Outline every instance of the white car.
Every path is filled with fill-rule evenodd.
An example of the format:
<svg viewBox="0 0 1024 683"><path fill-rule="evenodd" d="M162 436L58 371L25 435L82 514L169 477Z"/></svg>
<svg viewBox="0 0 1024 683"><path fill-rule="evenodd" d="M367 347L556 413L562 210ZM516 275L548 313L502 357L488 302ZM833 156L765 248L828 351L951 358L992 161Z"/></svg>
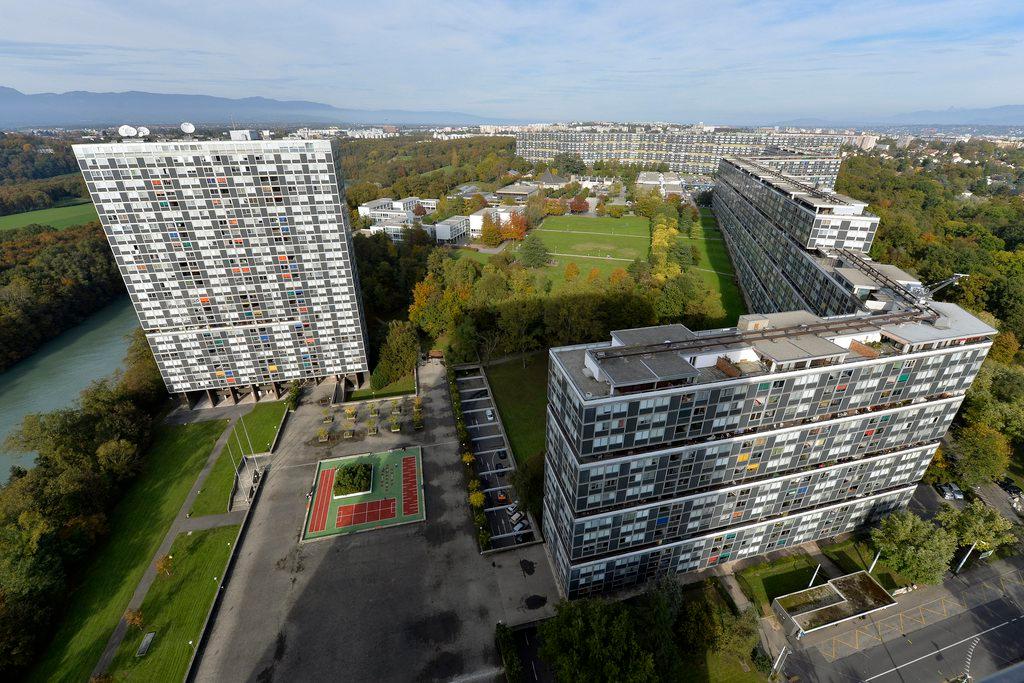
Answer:
<svg viewBox="0 0 1024 683"><path fill-rule="evenodd" d="M485 414L487 421L494 421L495 417L493 409L488 408L485 413Z"/></svg>

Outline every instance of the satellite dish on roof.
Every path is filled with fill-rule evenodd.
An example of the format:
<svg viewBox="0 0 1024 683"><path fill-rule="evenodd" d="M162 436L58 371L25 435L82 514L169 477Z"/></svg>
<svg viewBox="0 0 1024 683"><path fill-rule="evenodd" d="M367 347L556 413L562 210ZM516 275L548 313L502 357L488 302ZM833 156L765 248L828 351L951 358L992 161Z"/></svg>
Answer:
<svg viewBox="0 0 1024 683"><path fill-rule="evenodd" d="M146 136L150 134L150 130L147 127L141 126L137 129L138 136L142 137Z"/></svg>
<svg viewBox="0 0 1024 683"><path fill-rule="evenodd" d="M138 135L138 130L130 125L121 125L118 130L118 134L122 137L134 137Z"/></svg>
<svg viewBox="0 0 1024 683"><path fill-rule="evenodd" d="M195 127L192 123L188 122L184 122L179 125L181 130L184 134L191 134L195 132Z"/></svg>

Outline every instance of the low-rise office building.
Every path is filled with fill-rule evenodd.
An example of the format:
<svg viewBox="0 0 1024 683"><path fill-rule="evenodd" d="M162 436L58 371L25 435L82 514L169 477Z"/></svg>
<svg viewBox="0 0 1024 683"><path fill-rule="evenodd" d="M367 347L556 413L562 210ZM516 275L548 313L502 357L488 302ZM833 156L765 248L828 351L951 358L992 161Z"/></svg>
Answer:
<svg viewBox="0 0 1024 683"><path fill-rule="evenodd" d="M357 209L358 215L368 219L373 223L388 221L400 221L412 225L417 216L415 210L418 204L427 214L436 211L438 200L415 197L407 197L402 199L383 198L375 199L360 205Z"/></svg>
<svg viewBox="0 0 1024 683"><path fill-rule="evenodd" d="M503 187L496 190L494 194L499 202L509 199L514 200L516 203L523 204L531 197L540 192L540 188L537 185L524 183L515 183Z"/></svg>

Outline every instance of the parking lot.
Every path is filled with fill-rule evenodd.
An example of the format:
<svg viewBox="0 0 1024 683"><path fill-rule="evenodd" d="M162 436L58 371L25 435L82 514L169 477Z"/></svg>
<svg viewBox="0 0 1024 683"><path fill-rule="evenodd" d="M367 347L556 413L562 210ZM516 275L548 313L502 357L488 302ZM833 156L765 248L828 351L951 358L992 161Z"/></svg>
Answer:
<svg viewBox="0 0 1024 683"><path fill-rule="evenodd" d="M509 506L517 501L512 481L516 466L501 424L499 415L481 368L474 366L456 369L456 377L463 415L477 462L477 471L485 497L485 512L490 525L492 549L508 548L540 540L535 530L535 522L524 509L521 516L510 513Z"/></svg>

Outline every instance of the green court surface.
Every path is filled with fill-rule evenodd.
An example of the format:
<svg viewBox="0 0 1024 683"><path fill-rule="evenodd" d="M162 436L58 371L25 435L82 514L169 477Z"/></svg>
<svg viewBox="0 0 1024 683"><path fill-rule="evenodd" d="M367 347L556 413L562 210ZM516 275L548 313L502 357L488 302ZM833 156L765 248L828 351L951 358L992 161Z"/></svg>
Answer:
<svg viewBox="0 0 1024 683"><path fill-rule="evenodd" d="M322 460L318 463L311 500L308 506L303 532L303 541L425 520L425 504L423 495L422 459L419 447ZM336 471L339 467L368 463L372 466L371 490L336 498L333 492Z"/></svg>
<svg viewBox="0 0 1024 683"><path fill-rule="evenodd" d="M59 229L99 220L96 211L91 201L78 204L0 216L0 230L17 228L32 224L48 225Z"/></svg>

